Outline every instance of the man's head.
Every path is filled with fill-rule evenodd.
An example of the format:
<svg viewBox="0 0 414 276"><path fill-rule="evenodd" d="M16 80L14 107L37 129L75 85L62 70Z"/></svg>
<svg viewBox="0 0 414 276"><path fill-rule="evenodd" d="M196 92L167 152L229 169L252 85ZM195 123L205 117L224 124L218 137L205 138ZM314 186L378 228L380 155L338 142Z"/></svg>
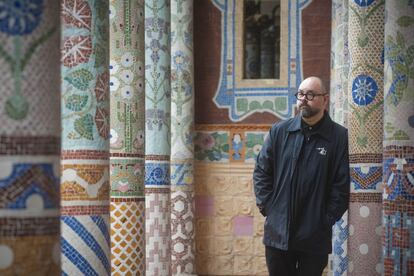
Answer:
<svg viewBox="0 0 414 276"><path fill-rule="evenodd" d="M299 87L298 91L296 95L297 99L297 106L301 114L302 118L307 119L317 119L316 121L323 117L324 110L326 109L329 103L329 97L321 79L317 77L312 77L307 78L303 80Z"/></svg>

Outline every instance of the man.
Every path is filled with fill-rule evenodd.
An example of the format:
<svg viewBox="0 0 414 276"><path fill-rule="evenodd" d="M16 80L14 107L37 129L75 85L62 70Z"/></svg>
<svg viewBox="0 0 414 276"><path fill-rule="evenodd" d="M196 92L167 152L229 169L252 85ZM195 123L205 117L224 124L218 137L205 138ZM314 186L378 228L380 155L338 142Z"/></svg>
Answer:
<svg viewBox="0 0 414 276"><path fill-rule="evenodd" d="M331 251L332 226L341 217L348 207L350 178L349 174L348 143L347 130L331 120L326 110L329 102L329 97L321 80L316 77L309 77L302 82L296 94L298 108L300 113L294 118L274 124L271 128L257 159L253 177L257 205L260 211L266 218L264 229L264 238L266 261L270 276L321 275L328 262L328 255Z"/></svg>

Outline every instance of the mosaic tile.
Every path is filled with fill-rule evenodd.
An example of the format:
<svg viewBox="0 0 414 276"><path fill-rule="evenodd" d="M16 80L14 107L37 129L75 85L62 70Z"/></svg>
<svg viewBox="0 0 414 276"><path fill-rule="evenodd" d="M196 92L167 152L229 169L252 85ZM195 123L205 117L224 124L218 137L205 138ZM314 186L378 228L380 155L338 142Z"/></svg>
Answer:
<svg viewBox="0 0 414 276"><path fill-rule="evenodd" d="M54 169L55 164L37 164L31 163L22 164L14 163L12 166L12 170L9 175L2 178L0 176L0 208L17 209L24 209L28 208L39 209L57 209L59 206L59 180L55 174ZM2 174L6 173L3 164L5 163L0 163L0 167L4 170Z"/></svg>
<svg viewBox="0 0 414 276"><path fill-rule="evenodd" d="M145 144L145 153L155 155L165 155L170 153L170 140L171 102L170 70L166 70L170 65L170 57L169 52L170 46L170 42L168 38L170 22L170 10L165 0L151 0L145 6L144 12L145 16L145 76L145 131L146 141L152 141Z"/></svg>
<svg viewBox="0 0 414 276"><path fill-rule="evenodd" d="M413 69L410 48L414 47L412 32L414 12L412 3L407 2L396 5L386 2L386 9L384 63L384 135L383 162L384 166L383 177L384 182L383 205L383 275L410 275L414 273L414 258L411 252L414 247L414 229L413 224L414 214L413 193L414 149L413 98L409 96L414 87L413 76L408 74L408 68Z"/></svg>
<svg viewBox="0 0 414 276"><path fill-rule="evenodd" d="M302 68L297 59L301 59L300 49L302 43L295 38L299 34L301 29L301 23L300 16L301 10L311 1L303 1L290 5L286 5L282 2L280 13L285 16L281 16L282 23L285 17L290 19L285 30L281 30L286 36L286 44L281 44L281 64L285 64L287 67L281 66L281 75L277 83L269 79L264 83L260 83L248 82L249 80L244 79L240 68L244 67L238 53L238 48L235 44L242 35L238 32L239 28L242 24L240 20L243 16L243 6L236 0L227 1L225 5L220 1L214 0L213 3L221 13L223 18L221 54L221 60L220 81L218 85L214 101L218 107L228 109L228 117L234 122L242 120L251 114L266 111L285 119L293 116L293 107L296 101L291 92L299 86L302 75Z"/></svg>
<svg viewBox="0 0 414 276"><path fill-rule="evenodd" d="M191 191L183 192L185 191L172 191L171 194L171 267L171 273L175 275L186 274L194 274L195 268L195 252L194 243L195 239L194 218L194 193Z"/></svg>
<svg viewBox="0 0 414 276"><path fill-rule="evenodd" d="M111 201L111 273L115 275L120 274L129 273L137 275L144 275L145 271L145 203L143 199L138 201L126 202L117 202Z"/></svg>
<svg viewBox="0 0 414 276"><path fill-rule="evenodd" d="M58 137L48 136L43 137L35 136L8 136L0 135L0 155L39 155L43 156L48 155L58 155L60 151L60 140Z"/></svg>
<svg viewBox="0 0 414 276"><path fill-rule="evenodd" d="M170 174L171 181L171 185L175 185L180 186L186 185L188 186L193 184L193 160L176 160L172 161L170 165L171 175Z"/></svg>
<svg viewBox="0 0 414 276"><path fill-rule="evenodd" d="M107 17L108 3L101 0L64 0L61 4L61 113L62 120L61 203L61 244L62 274L108 275L110 272L109 217L109 110L108 33L109 21Z"/></svg>
<svg viewBox="0 0 414 276"><path fill-rule="evenodd" d="M145 164L145 186L154 185L161 186L166 185L170 185L170 167L168 162L161 163L159 162L151 162L146 161Z"/></svg>
<svg viewBox="0 0 414 276"><path fill-rule="evenodd" d="M2 257L0 268L0 275L19 275L19 274L40 276L45 275L57 275L61 273L60 268L60 258L59 235L39 235L34 236L28 235L16 237L6 237L1 235L0 240L0 254ZM59 231L58 226L57 229Z"/></svg>
<svg viewBox="0 0 414 276"><path fill-rule="evenodd" d="M170 198L169 189L164 189L156 188L152 190L146 190L145 201L145 212L146 216L145 220L146 254L146 274L151 275L168 275L170 272L171 259L170 250L170 229L171 225L170 216Z"/></svg>
<svg viewBox="0 0 414 276"><path fill-rule="evenodd" d="M61 222L62 232L64 233L61 244L62 254L62 270L68 273L90 273L87 275L96 275L109 274L110 268L110 264L108 256L109 244L109 233L107 230L109 227L108 215L104 215L102 216L61 216ZM100 226L103 222L104 227Z"/></svg>
<svg viewBox="0 0 414 276"><path fill-rule="evenodd" d="M349 212L349 221L348 229L349 233L348 244L348 258L348 275L371 275L376 272L377 265L381 263L381 236L382 232L381 221L381 212L382 206L375 202L359 202L357 203L350 203Z"/></svg>
<svg viewBox="0 0 414 276"><path fill-rule="evenodd" d="M255 162L257 156L261 149L265 139L267 132L245 132L246 146L245 162Z"/></svg>
<svg viewBox="0 0 414 276"><path fill-rule="evenodd" d="M351 184L351 192L362 192L371 191L382 192L382 170L383 172L382 164L352 164L350 168Z"/></svg>
<svg viewBox="0 0 414 276"><path fill-rule="evenodd" d="M197 132L194 139L195 151L195 159L203 161L218 162L229 162L229 152L230 148L229 133L225 132Z"/></svg>
<svg viewBox="0 0 414 276"><path fill-rule="evenodd" d="M381 57L383 52L384 16L385 5L383 1L348 1L348 35L349 57L349 72L347 86L348 111L347 116L349 143L351 183L351 191L348 215L349 230L348 245L348 253L347 275L353 275L372 274L377 264L381 263L381 252L380 247L381 235L375 234L375 230L380 223L380 215L382 196L382 157L383 103L383 64Z"/></svg>
<svg viewBox="0 0 414 276"><path fill-rule="evenodd" d="M59 116L50 116L50 114L59 114L59 93L55 93L59 86L59 20L58 3L48 0L34 2L29 11L22 6L12 7L11 1L3 4L4 18L0 34L0 39L2 43L0 50L1 54L0 59L0 74L2 78L2 86L0 90L0 102L3 112L1 116L2 125L1 136L34 137L39 136L39 141L44 137L57 137L59 133Z"/></svg>
<svg viewBox="0 0 414 276"><path fill-rule="evenodd" d="M111 196L144 196L144 175L145 177L144 158L138 159L128 158L110 157L110 170L111 192Z"/></svg>
<svg viewBox="0 0 414 276"><path fill-rule="evenodd" d="M59 92L60 81L59 76L59 2L51 0L18 2L2 1L0 5L1 14L0 25L0 76L1 81L0 94L0 243L0 275L56 275L60 273L59 242L59 168L60 139Z"/></svg>

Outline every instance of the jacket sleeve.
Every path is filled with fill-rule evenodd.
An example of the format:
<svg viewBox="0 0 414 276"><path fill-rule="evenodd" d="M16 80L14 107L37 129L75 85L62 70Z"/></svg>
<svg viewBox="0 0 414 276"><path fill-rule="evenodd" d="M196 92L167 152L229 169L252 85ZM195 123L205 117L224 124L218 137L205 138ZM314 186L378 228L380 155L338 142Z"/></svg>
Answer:
<svg viewBox="0 0 414 276"><path fill-rule="evenodd" d="M349 164L348 141L348 135L346 130L342 135L344 135L344 142L342 146L337 153L336 169L333 178L334 180L330 187L331 187L330 194L328 201L326 219L327 225L332 226L338 220L340 219L347 209L349 203L350 175Z"/></svg>
<svg viewBox="0 0 414 276"><path fill-rule="evenodd" d="M274 164L273 149L272 128L265 140L262 148L257 157L255 167L253 174L253 178L254 190L256 198L256 203L262 215L266 216L266 210L265 206L272 193L273 187L273 168Z"/></svg>

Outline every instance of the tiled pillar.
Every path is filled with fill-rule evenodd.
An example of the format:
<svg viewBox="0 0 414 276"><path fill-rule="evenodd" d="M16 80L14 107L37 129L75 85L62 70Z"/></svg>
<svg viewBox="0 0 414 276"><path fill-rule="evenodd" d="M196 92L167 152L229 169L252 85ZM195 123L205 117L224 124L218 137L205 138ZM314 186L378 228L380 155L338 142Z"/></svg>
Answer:
<svg viewBox="0 0 414 276"><path fill-rule="evenodd" d="M346 127L348 126L347 118L348 104L348 95L347 91L348 87L349 62L348 47L348 0L334 0L332 3L332 20L331 61L331 78L330 99L331 103L330 108L330 114L334 121ZM331 269L334 276L346 275L348 264L348 237L349 233L348 222L348 212L346 212L340 220L333 226L332 255L332 265Z"/></svg>
<svg viewBox="0 0 414 276"><path fill-rule="evenodd" d="M194 148L193 144L194 110L193 63L193 0L182 1L174 0L171 3L171 166L171 236L172 240L171 249L171 273L174 275L195 274L194 233L195 235L194 222L194 209L193 168Z"/></svg>
<svg viewBox="0 0 414 276"><path fill-rule="evenodd" d="M24 6L18 1L0 1L0 157L0 275L60 275L59 218L59 134L60 130L59 101L59 3L53 0L24 2Z"/></svg>
<svg viewBox="0 0 414 276"><path fill-rule="evenodd" d="M382 175L383 95L383 62L382 57L383 51L384 19L384 1L380 0L363 1L355 0L349 2L349 29L348 33L350 64L349 70L348 93L349 105L348 122L350 153L351 191L348 217L349 221L348 256L348 275L370 275L381 272L381 229L382 191L381 187Z"/></svg>
<svg viewBox="0 0 414 276"><path fill-rule="evenodd" d="M414 62L414 5L413 1L405 2L386 1L385 46L384 57L385 61L384 70L384 128L383 183L384 187L383 202L383 247L384 275L414 275L414 257L413 253L414 245L414 114Z"/></svg>
<svg viewBox="0 0 414 276"><path fill-rule="evenodd" d="M64 275L110 275L109 212L109 99L108 86L109 82L108 61L108 5L106 0L63 0L61 8L62 39L61 44L61 81L62 85L61 100L62 128L61 179L61 231L62 269Z"/></svg>
<svg viewBox="0 0 414 276"><path fill-rule="evenodd" d="M170 59L169 46L170 10L169 1L163 0L151 0L145 2L145 120L146 124L145 129L145 203L146 271L146 275L169 275L171 259L170 245L171 241L170 230L170 112L171 105L170 76Z"/></svg>
<svg viewBox="0 0 414 276"><path fill-rule="evenodd" d="M110 163L111 201L110 205L111 213L111 270L113 275L145 275L145 212L144 189L144 163L145 139L144 135L145 127L144 61L144 0L115 1L111 0L110 5L110 98L111 121L110 150Z"/></svg>

